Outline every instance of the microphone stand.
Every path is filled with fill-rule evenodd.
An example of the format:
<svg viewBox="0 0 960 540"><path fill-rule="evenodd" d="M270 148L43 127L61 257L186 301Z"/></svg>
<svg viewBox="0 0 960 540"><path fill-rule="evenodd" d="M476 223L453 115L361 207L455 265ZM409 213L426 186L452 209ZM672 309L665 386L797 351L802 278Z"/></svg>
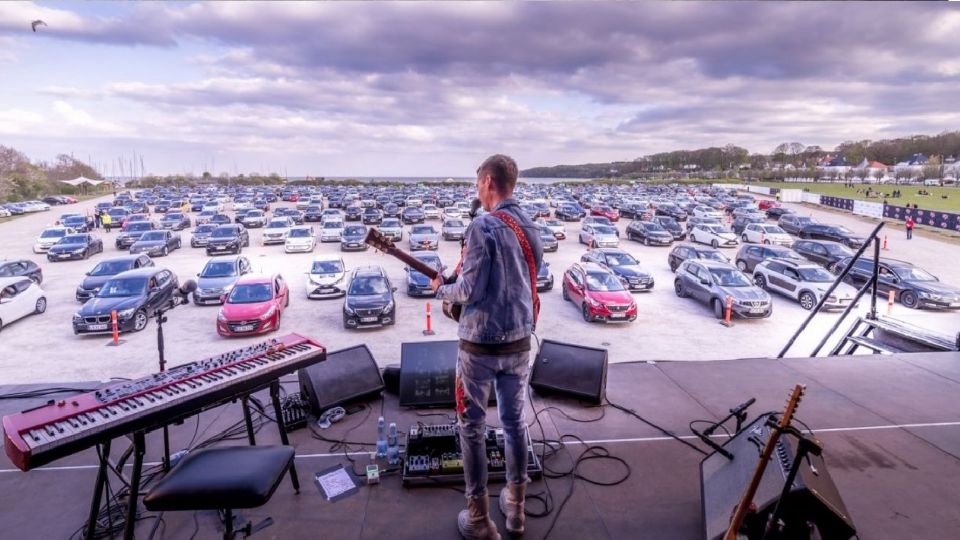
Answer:
<svg viewBox="0 0 960 540"><path fill-rule="evenodd" d="M740 432L743 423L746 419L747 415L746 409L755 402L755 398L751 398L750 400L729 410L729 414L722 419L706 428L702 433L695 429L691 429L704 443L728 459L733 461L734 455L713 441L711 437L715 430L732 418L736 418L736 428L734 433Z"/></svg>
<svg viewBox="0 0 960 540"><path fill-rule="evenodd" d="M163 323L167 321L166 313L175 307L187 302L187 296L195 286L191 287L185 283L185 286L175 291L174 295L167 304L157 308L154 312L154 316L157 324L157 347L159 359L159 372L164 373L166 368L165 351L165 345L163 331ZM164 472L168 472L170 468L170 447L168 426L165 423L162 428L164 452L162 461L162 465Z"/></svg>

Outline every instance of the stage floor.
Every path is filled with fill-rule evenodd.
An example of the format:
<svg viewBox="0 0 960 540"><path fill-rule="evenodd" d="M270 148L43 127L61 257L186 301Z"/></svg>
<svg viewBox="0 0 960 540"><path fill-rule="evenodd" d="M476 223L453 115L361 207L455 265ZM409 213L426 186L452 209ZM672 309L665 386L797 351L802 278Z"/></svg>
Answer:
<svg viewBox="0 0 960 540"><path fill-rule="evenodd" d="M775 360L754 359L708 362L671 362L610 365L606 397L704 449L687 428L692 419L720 419L731 408L753 396L758 400L749 410L751 420L764 411L781 410L794 383L807 384L807 392L797 414L822 440L826 462L862 539L954 538L960 526L960 353L925 353L908 355ZM554 439L572 434L592 445L601 445L630 465L630 478L615 486L599 486L569 477L547 480L555 509L548 517L527 520L527 538L542 538L556 517L550 538L695 539L703 537L700 504L699 464L703 455L635 418L611 407L588 407L570 400L534 396L527 413L533 439ZM463 505L463 495L447 487L403 488L397 475L384 477L379 485L360 487L357 493L335 502L325 501L312 481L314 473L340 464L352 466L341 451L301 429L292 433L302 490L296 495L286 479L267 506L239 513L255 523L269 515L275 523L252 537L266 539L457 539L455 515ZM23 474L3 457L0 466L0 518L6 539L67 539L84 523L95 476L96 455L90 450ZM451 410L399 411L396 396L386 394L327 430L316 430L326 438L373 443L380 411L404 431L411 424L444 422ZM209 411L171 430L173 451L202 440L243 418L236 404ZM210 538L219 538L217 513L166 513L155 538ZM580 471L594 480L612 480L624 475L622 464L602 460L585 462ZM568 438L567 449L547 461L553 470L565 470L585 446ZM0 415L42 404L46 397L32 400L0 400ZM158 432L148 435L148 462L155 462L162 448ZM358 471L369 462L370 447L351 446ZM258 433L258 443L277 443L276 427L268 423ZM37 389L42 385L0 386L0 395ZM154 519L138 522L137 538L148 538ZM547 487L542 479L530 485L530 493L543 493ZM541 426L533 422L531 405L540 411ZM557 508L569 492L571 497L557 517ZM503 531L503 518L494 509L494 518ZM587 424L569 419L600 418ZM297 391L292 377L285 388ZM541 508L534 502L527 503L532 511Z"/></svg>

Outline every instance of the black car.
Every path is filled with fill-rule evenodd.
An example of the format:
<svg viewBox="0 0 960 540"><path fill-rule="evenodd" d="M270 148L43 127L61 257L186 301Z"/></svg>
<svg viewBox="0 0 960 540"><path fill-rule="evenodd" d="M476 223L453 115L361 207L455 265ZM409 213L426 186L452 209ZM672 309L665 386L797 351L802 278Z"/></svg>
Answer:
<svg viewBox="0 0 960 540"><path fill-rule="evenodd" d="M405 266L406 278L406 292L408 296L415 297L433 297L435 294L430 285L430 278L409 266ZM426 252L418 252L412 254L415 258L436 269L441 272L444 268L441 260L437 254L433 252L428 251Z"/></svg>
<svg viewBox="0 0 960 540"><path fill-rule="evenodd" d="M154 266L154 262L145 254L125 255L108 259L100 262L90 271L86 273L83 282L77 288L75 294L76 300L82 303L96 295L106 281L123 272L134 269Z"/></svg>
<svg viewBox="0 0 960 540"><path fill-rule="evenodd" d="M655 282L653 275L642 268L638 260L625 251L617 248L598 248L587 252L581 256L580 262L594 262L607 267L618 277L626 289L632 292L649 292L654 288Z"/></svg>
<svg viewBox="0 0 960 540"><path fill-rule="evenodd" d="M322 221L323 213L323 208L316 205L312 205L307 207L303 214L303 222L317 222Z"/></svg>
<svg viewBox="0 0 960 540"><path fill-rule="evenodd" d="M146 231L129 249L131 254L141 253L145 253L151 256L166 256L172 251L182 247L182 242L180 233L175 233L169 230Z"/></svg>
<svg viewBox="0 0 960 540"><path fill-rule="evenodd" d="M383 212L375 207L369 207L364 209L362 216L362 223L368 225L373 225L380 224L383 219Z"/></svg>
<svg viewBox="0 0 960 540"><path fill-rule="evenodd" d="M566 222L571 222L578 221L586 216L586 212L578 206L571 204L560 204L553 213L556 218Z"/></svg>
<svg viewBox="0 0 960 540"><path fill-rule="evenodd" d="M166 200L159 200L154 206L153 211L156 213L166 213L173 208L177 207L172 201Z"/></svg>
<svg viewBox="0 0 960 540"><path fill-rule="evenodd" d="M344 212L344 221L361 221L363 213L363 209L360 205L356 204L352 204L346 208Z"/></svg>
<svg viewBox="0 0 960 540"><path fill-rule="evenodd" d="M851 257L853 253L850 249L836 242L820 240L797 240L791 246L791 248L805 258L823 266L829 270L832 269L837 262L847 257Z"/></svg>
<svg viewBox="0 0 960 540"><path fill-rule="evenodd" d="M757 264L765 260L772 258L788 259L798 261L804 261L805 259L791 248L769 244L762 245L758 244L743 244L740 248L735 256L735 263L738 269L745 273L752 274Z"/></svg>
<svg viewBox="0 0 960 540"><path fill-rule="evenodd" d="M773 219L777 220L784 215L793 213L793 211L789 209L782 207L771 207L764 212L768 219Z"/></svg>
<svg viewBox="0 0 960 540"><path fill-rule="evenodd" d="M228 215L224 214L216 214L209 219L208 223L216 225L223 225L232 223L232 222Z"/></svg>
<svg viewBox="0 0 960 540"><path fill-rule="evenodd" d="M425 218L423 211L418 207L405 207L401 212L401 218L404 224L423 223Z"/></svg>
<svg viewBox="0 0 960 540"><path fill-rule="evenodd" d="M621 217L625 218L648 221L653 217L653 211L646 205L635 203L627 203L618 208Z"/></svg>
<svg viewBox="0 0 960 540"><path fill-rule="evenodd" d="M132 245L146 232L160 229L158 224L151 221L140 221L126 224L122 229L115 240L115 245L117 249L123 250L127 249Z"/></svg>
<svg viewBox="0 0 960 540"><path fill-rule="evenodd" d="M180 212L168 212L162 219L160 223L162 228L175 231L180 231L188 228L192 225L190 218L186 215Z"/></svg>
<svg viewBox="0 0 960 540"><path fill-rule="evenodd" d="M47 253L47 257L51 262L56 261L75 259L85 259L96 253L103 253L103 245L102 240L88 233L82 234L71 234L63 237L55 244L50 249Z"/></svg>
<svg viewBox="0 0 960 540"><path fill-rule="evenodd" d="M633 221L626 227L626 235L629 240L641 242L648 246L654 245L667 246L671 245L674 240L674 235L656 223L645 221Z"/></svg>
<svg viewBox="0 0 960 540"><path fill-rule="evenodd" d="M686 231L674 218L667 216L654 216L650 221L659 225L673 236L674 241L680 241L685 239L687 235Z"/></svg>
<svg viewBox="0 0 960 540"><path fill-rule="evenodd" d="M60 222L61 226L70 228L77 232L90 232L92 228L91 223L87 220L85 216L79 215L73 215L63 218Z"/></svg>
<svg viewBox="0 0 960 540"><path fill-rule="evenodd" d="M401 212L400 208L397 204L393 203L388 203L383 206L383 211L384 217L388 217L399 218Z"/></svg>
<svg viewBox="0 0 960 540"><path fill-rule="evenodd" d="M367 228L363 225L347 225L341 234L341 251L362 251L368 249L368 245L364 241L367 234Z"/></svg>
<svg viewBox="0 0 960 540"><path fill-rule="evenodd" d="M396 290L379 266L355 269L348 284L343 306L343 325L345 329L355 328L376 327L395 324L395 303L393 294Z"/></svg>
<svg viewBox="0 0 960 540"><path fill-rule="evenodd" d="M883 258L879 261L877 290L885 296L893 290L895 299L908 308L915 309L926 307L944 309L960 309L960 288L940 282L938 278L909 262ZM872 259L861 258L856 261L845 278L846 282L855 287L860 288L873 277L874 263ZM837 263L834 272L839 274L850 262L851 258L845 258Z"/></svg>
<svg viewBox="0 0 960 540"><path fill-rule="evenodd" d="M207 255L211 255L228 253L237 254L241 253L243 247L249 247L249 234L243 226L235 224L229 224L225 225L220 225L215 229L211 233L207 240L206 247Z"/></svg>
<svg viewBox="0 0 960 540"><path fill-rule="evenodd" d="M799 232L798 236L802 239L825 240L834 241L855 249L863 245L865 238L857 235L852 231L842 226L822 224L811 224L802 228Z"/></svg>
<svg viewBox="0 0 960 540"><path fill-rule="evenodd" d="M672 217L681 222L687 220L688 216L687 212L675 204L668 203L658 205L655 211L655 215Z"/></svg>
<svg viewBox="0 0 960 540"><path fill-rule="evenodd" d="M550 263L544 261L538 268L537 283L537 292L543 292L552 290L554 285L554 277L549 269Z"/></svg>
<svg viewBox="0 0 960 540"><path fill-rule="evenodd" d="M118 328L119 332L139 331L144 329L156 309L168 303L179 286L178 278L168 269L156 267L148 267L122 272L105 282L95 297L86 302L73 317L73 330L75 334L107 333L112 331L111 316L112 311L117 311Z"/></svg>
<svg viewBox="0 0 960 540"><path fill-rule="evenodd" d="M43 277L41 268L33 261L20 259L22 260L6 260L0 261L0 277L28 277L33 281L38 284L42 283Z"/></svg>
<svg viewBox="0 0 960 540"><path fill-rule="evenodd" d="M699 259L712 260L729 263L731 262L726 256L717 249L707 246L695 244L676 244L668 255L668 264L672 272L676 272L676 270L684 260L691 259Z"/></svg>

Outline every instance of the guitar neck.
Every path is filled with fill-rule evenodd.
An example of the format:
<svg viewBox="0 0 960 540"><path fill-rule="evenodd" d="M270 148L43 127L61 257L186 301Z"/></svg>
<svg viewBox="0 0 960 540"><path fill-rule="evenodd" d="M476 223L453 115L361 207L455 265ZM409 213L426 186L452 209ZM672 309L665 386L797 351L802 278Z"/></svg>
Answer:
<svg viewBox="0 0 960 540"><path fill-rule="evenodd" d="M415 270L427 276L428 278L433 279L440 275L436 268L429 265L396 247L392 247L384 252L395 257L402 261Z"/></svg>

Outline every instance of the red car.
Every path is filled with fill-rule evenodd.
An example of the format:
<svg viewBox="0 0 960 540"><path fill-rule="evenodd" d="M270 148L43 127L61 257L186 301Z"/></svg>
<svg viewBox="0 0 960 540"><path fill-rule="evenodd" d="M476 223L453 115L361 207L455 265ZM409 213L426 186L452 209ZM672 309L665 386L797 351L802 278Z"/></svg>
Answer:
<svg viewBox="0 0 960 540"><path fill-rule="evenodd" d="M289 304L289 291L285 280L279 275L247 274L236 281L232 290L225 296L225 300L217 319L217 331L222 336L238 336L258 334L274 331L279 328L282 312Z"/></svg>
<svg viewBox="0 0 960 540"><path fill-rule="evenodd" d="M590 215L595 216L607 217L611 222L618 222L620 216L618 210L614 209L609 206L605 205L595 205L590 210Z"/></svg>
<svg viewBox="0 0 960 540"><path fill-rule="evenodd" d="M619 277L606 267L596 263L582 262L573 264L564 274L562 289L563 299L570 301L579 307L584 320L588 322L626 322L636 320L638 313L638 308L633 296L622 283Z"/></svg>
<svg viewBox="0 0 960 540"><path fill-rule="evenodd" d="M759 210L766 210L772 208L779 207L780 203L774 200L767 199L763 199L759 201L758 206Z"/></svg>

